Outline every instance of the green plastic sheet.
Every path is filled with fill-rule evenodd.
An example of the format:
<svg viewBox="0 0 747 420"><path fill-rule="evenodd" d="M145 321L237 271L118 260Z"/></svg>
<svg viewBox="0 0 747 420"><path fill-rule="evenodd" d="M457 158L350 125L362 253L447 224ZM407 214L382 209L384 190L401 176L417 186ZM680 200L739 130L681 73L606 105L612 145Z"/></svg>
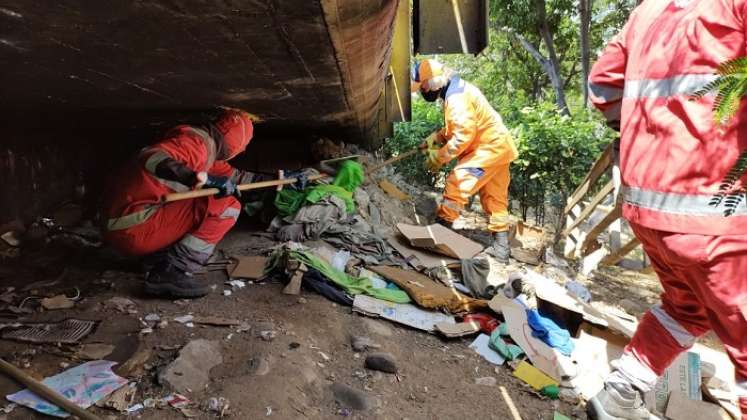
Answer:
<svg viewBox="0 0 747 420"><path fill-rule="evenodd" d="M345 202L347 212L351 213L355 211L355 202L353 196L353 192L363 183L364 177L363 165L353 160L349 160L343 162L340 166L339 170L332 184L328 185L319 185L305 189L301 191L292 189L283 189L276 194L275 205L280 215L285 216L293 215L304 205L308 203L315 203L330 195L335 195Z"/></svg>
<svg viewBox="0 0 747 420"><path fill-rule="evenodd" d="M397 303L408 303L412 301L409 296L405 291L385 288L376 288L369 279L360 277L353 277L342 271L338 270L331 266L325 261L315 256L308 252L292 250L288 251L291 258L304 263L308 266L313 267L334 283L351 295L365 294L375 298Z"/></svg>

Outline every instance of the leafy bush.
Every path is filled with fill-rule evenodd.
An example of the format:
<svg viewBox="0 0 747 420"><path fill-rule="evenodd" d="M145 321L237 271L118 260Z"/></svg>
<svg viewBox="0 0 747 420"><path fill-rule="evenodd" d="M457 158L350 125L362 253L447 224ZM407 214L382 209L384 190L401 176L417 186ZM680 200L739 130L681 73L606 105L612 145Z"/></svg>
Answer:
<svg viewBox="0 0 747 420"><path fill-rule="evenodd" d="M553 103L541 103L534 107L527 107L522 110L522 116L516 121L513 130L519 151L519 157L511 167L512 179L510 194L511 198L520 202L522 216L525 220L529 209L534 208L537 223L544 224L544 210L546 203L556 207L563 207L569 194L574 191L606 146L614 138L614 133L608 129L597 115L585 110L578 110L571 116L560 115Z"/></svg>

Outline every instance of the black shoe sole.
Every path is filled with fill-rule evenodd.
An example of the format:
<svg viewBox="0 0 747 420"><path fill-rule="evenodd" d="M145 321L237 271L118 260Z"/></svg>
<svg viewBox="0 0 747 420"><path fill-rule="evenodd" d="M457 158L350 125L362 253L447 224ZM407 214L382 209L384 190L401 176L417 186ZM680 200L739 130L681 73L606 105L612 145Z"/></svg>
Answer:
<svg viewBox="0 0 747 420"><path fill-rule="evenodd" d="M168 296L180 298L197 298L205 296L209 293L209 287L194 289L196 288L182 288L170 283L150 283L146 281L145 284L145 292L150 295L157 296Z"/></svg>

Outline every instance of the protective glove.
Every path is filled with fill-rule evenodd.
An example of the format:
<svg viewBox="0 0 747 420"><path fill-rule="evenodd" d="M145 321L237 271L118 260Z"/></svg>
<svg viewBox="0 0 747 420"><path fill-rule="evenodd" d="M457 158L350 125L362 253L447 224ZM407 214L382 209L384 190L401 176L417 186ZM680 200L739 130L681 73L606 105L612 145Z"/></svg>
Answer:
<svg viewBox="0 0 747 420"><path fill-rule="evenodd" d="M233 196L240 197L241 195L240 190L238 190L236 184L228 177L207 175L205 172L200 172L197 176L198 182L196 186L198 188L215 188L220 191L217 195L217 197Z"/></svg>
<svg viewBox="0 0 747 420"><path fill-rule="evenodd" d="M425 166L428 171L435 173L441 169L443 165L438 159L438 148L434 149L426 149L426 155Z"/></svg>

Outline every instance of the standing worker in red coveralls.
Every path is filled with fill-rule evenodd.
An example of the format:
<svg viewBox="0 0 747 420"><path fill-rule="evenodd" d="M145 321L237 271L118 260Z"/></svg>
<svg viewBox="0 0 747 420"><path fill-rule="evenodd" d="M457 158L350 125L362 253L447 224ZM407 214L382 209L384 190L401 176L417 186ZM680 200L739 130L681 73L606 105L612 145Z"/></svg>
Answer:
<svg viewBox="0 0 747 420"><path fill-rule="evenodd" d="M150 294L189 298L204 296L208 291L207 285L191 274L204 265L213 252L216 245L233 226L240 214L240 203L234 196L237 184L259 181L259 175L239 170L230 166L227 161L244 151L253 136L253 122L248 113L227 108L216 121L200 127L183 125L173 128L157 143L142 150L137 158L132 161L116 179L117 183L110 191L111 197L107 202L104 235L108 243L121 252L130 255L155 257L154 266L146 278L145 291ZM165 203L160 200L169 193L187 191L202 188L218 188L220 195Z"/></svg>
<svg viewBox="0 0 747 420"><path fill-rule="evenodd" d="M720 192L720 186L747 147L747 110L744 99L735 118L723 126L716 126L713 119L714 94L694 101L691 94L714 80L719 63L747 55L747 0L647 0L636 8L621 33L609 44L591 72L590 87L592 102L605 114L611 126L620 129L620 162L622 181L623 212L651 260L664 289L660 303L647 312L621 358L613 363L615 369L605 382L605 388L586 406L592 419L648 419L650 415L642 403L641 393L650 390L657 379L679 354L691 347L699 336L712 329L723 343L736 371L736 389L743 420L747 420L747 215L744 197L744 177ZM731 193L742 198L737 205L726 199Z"/></svg>

